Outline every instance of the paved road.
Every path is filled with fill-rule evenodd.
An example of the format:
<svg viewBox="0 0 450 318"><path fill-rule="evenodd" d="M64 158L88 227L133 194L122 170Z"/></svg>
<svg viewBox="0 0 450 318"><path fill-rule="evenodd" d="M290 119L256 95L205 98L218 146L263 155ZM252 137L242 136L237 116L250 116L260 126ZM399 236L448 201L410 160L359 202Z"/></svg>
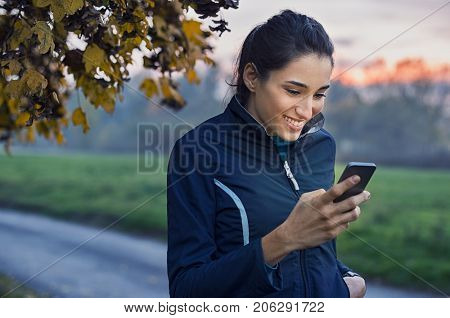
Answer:
<svg viewBox="0 0 450 318"><path fill-rule="evenodd" d="M148 239L132 237L109 230L96 237L80 248L31 280L28 285L38 291L47 292L58 297L168 297L168 285L165 266L166 258L165 245ZM0 261L0 272L11 275L21 282L37 273L81 243L97 234L100 229L65 222L31 214L23 214L8 210L0 210L0 240L1 244Z"/></svg>
<svg viewBox="0 0 450 318"><path fill-rule="evenodd" d="M99 229L48 218L43 216L0 209L0 273L8 274L22 282L39 272L27 285L38 291L45 292L58 297L168 297L168 283L166 273L166 247L164 243L149 239L126 235L109 230L99 235L66 257L61 257L85 241L99 234ZM368 282L367 297L432 297L428 294L392 288ZM60 258L61 260L43 271L41 271Z"/></svg>

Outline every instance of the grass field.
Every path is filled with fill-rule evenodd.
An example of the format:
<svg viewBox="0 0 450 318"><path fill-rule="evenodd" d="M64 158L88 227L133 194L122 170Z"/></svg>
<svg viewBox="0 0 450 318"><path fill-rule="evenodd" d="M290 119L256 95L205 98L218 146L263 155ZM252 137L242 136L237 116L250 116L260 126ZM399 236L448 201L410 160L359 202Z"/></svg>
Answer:
<svg viewBox="0 0 450 318"><path fill-rule="evenodd" d="M365 277L379 280L400 286L432 290L421 279L425 280L447 293L450 293L450 171L424 170L391 168L379 166L368 188L372 195L370 201L361 205L362 213L358 221L351 224L349 230L338 237L338 255L342 261ZM60 156L16 155L12 158L0 154L0 206L41 213L75 221L104 226L127 214L114 228L121 230L156 235L163 238L166 230L166 179L163 171L152 174L137 173L137 161L135 156L81 155ZM336 167L337 179L343 169L343 164Z"/></svg>
<svg viewBox="0 0 450 318"><path fill-rule="evenodd" d="M135 156L78 155L44 156L37 155L31 156L14 155L14 159L0 155L0 206L20 209L26 211L38 212L57 217L102 226L110 224L127 214L121 221L114 225L116 229L163 236L166 230L166 180L163 172L152 174L137 173L137 160Z"/></svg>

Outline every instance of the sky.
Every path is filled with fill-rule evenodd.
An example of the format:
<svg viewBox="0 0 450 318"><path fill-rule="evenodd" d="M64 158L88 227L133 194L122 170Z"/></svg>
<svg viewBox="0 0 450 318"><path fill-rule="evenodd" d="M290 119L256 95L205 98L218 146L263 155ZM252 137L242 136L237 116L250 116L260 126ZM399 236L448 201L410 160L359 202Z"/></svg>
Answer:
<svg viewBox="0 0 450 318"><path fill-rule="evenodd" d="M237 10L232 9L224 10L221 13L232 32L224 32L220 38L217 34L211 43L216 48L212 56L217 61L224 72L231 72L235 58L244 39L253 27L285 9L291 9L314 18L321 23L332 40L335 47L335 53L336 71L345 69L363 59L352 71L354 76L361 76L361 68L371 65L380 65L379 61L383 59L383 68L394 68L399 61L406 59L420 59L430 67L437 67L441 65L450 63L450 1L436 0L419 1L415 0L344 0L335 1L313 0L279 0L275 1L263 0L241 0ZM187 16L196 17L191 9Z"/></svg>

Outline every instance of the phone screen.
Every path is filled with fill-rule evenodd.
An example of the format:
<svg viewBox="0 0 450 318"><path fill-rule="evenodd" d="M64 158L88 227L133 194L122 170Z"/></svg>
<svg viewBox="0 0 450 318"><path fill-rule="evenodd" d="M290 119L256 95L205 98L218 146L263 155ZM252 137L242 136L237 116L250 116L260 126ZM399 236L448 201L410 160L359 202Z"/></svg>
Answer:
<svg viewBox="0 0 450 318"><path fill-rule="evenodd" d="M344 200L350 197L358 194L364 191L376 168L376 166L374 163L356 162L349 162L343 172L338 182L338 183L344 180L353 175L360 175L360 181L355 185L333 201L336 203Z"/></svg>

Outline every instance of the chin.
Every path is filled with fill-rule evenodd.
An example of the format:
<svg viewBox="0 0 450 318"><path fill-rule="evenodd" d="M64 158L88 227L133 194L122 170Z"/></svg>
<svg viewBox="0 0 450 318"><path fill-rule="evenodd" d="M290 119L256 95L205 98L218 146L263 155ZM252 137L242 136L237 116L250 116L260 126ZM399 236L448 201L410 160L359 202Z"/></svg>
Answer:
<svg viewBox="0 0 450 318"><path fill-rule="evenodd" d="M285 140L290 141L294 141L298 139L300 135L300 133L284 132L280 134L280 137L284 139Z"/></svg>

